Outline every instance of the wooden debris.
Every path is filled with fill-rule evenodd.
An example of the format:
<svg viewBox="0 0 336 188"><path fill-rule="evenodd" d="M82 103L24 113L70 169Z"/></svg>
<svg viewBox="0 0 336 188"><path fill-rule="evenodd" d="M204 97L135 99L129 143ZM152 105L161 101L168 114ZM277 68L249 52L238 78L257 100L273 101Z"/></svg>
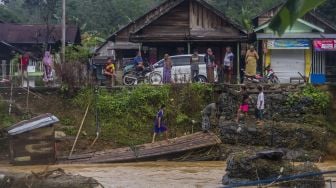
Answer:
<svg viewBox="0 0 336 188"><path fill-rule="evenodd" d="M63 163L102 163L125 162L157 158L160 157L184 152L207 147L213 146L221 143L221 140L213 133L205 133L200 132L193 134L169 140L170 141L162 141L135 146L102 151L98 152L78 155L74 155L67 160L60 162Z"/></svg>

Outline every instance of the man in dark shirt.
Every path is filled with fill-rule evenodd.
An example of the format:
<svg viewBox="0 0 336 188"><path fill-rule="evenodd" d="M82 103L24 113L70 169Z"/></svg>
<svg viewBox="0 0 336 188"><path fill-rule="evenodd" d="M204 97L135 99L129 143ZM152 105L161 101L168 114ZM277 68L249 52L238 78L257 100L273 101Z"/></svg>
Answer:
<svg viewBox="0 0 336 188"><path fill-rule="evenodd" d="M240 83L244 83L245 70L246 66L245 58L246 56L246 52L245 50L241 50L240 63L240 67L239 65L240 71Z"/></svg>
<svg viewBox="0 0 336 188"><path fill-rule="evenodd" d="M137 54L136 58L135 56L133 60L135 67L135 71L136 69L137 73L142 73L144 69L144 64L143 59L141 55L141 51L138 51Z"/></svg>
<svg viewBox="0 0 336 188"><path fill-rule="evenodd" d="M202 128L203 132L207 132L211 128L211 124L210 119L211 115L216 115L216 118L218 118L219 112L219 102L215 102L217 103L212 103L206 106L202 111Z"/></svg>

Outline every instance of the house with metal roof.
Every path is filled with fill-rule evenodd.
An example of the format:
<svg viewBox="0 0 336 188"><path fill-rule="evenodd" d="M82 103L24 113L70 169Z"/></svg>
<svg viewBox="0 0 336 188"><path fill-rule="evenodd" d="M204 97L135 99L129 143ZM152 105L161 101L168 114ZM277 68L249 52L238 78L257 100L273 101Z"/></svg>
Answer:
<svg viewBox="0 0 336 188"><path fill-rule="evenodd" d="M29 120L22 121L8 128L7 130L9 137L9 154L11 163L15 165L28 164L52 164L56 161L55 140L55 129L54 125L58 123L59 119L55 116L48 113L36 117Z"/></svg>
<svg viewBox="0 0 336 188"><path fill-rule="evenodd" d="M299 82L304 80L308 80L316 84L321 84L327 82L336 82L336 64L333 62L336 57L336 27L332 24L312 11L296 21L294 25L286 30L282 36L279 36L269 29L269 24L273 16L279 11L283 4L281 3L263 12L254 18L253 21L255 28L256 38L258 42L259 50L261 54L262 60L258 66L261 73L264 66L271 66L279 78L282 83Z"/></svg>
<svg viewBox="0 0 336 188"><path fill-rule="evenodd" d="M41 59L43 55L42 48L43 50L43 45L47 44L49 49L56 50L60 48L62 36L61 25L49 25L49 26L42 24L26 24L4 23L0 23L0 78L7 78L10 68L10 61L14 56L16 54L22 54L28 51L33 59ZM68 25L66 31L66 44L81 44L81 39L79 27L77 26Z"/></svg>
<svg viewBox="0 0 336 188"><path fill-rule="evenodd" d="M240 44L248 41L248 36L245 30L238 24L233 21L224 14L203 0L167 0L156 7L111 35L102 46L98 48L97 53L104 57L112 56L119 60L123 58L130 58L135 56L137 51L141 49L144 53L143 58L151 64L155 63L163 57L165 53L172 55L186 54L191 53L193 49L197 48L200 53L205 53L207 48L212 48L216 57L217 64L224 60L225 52L225 48L228 46L232 47L233 51L236 55L235 63L238 61ZM237 65L234 69L237 70Z"/></svg>

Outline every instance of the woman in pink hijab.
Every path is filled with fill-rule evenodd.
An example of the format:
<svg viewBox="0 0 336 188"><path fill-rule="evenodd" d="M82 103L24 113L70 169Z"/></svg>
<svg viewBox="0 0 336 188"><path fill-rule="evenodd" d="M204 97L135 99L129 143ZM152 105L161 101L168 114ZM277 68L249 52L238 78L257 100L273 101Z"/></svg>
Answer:
<svg viewBox="0 0 336 188"><path fill-rule="evenodd" d="M44 72L44 76L43 80L46 82L51 81L52 79L52 57L49 51L46 51L44 56L43 58Z"/></svg>

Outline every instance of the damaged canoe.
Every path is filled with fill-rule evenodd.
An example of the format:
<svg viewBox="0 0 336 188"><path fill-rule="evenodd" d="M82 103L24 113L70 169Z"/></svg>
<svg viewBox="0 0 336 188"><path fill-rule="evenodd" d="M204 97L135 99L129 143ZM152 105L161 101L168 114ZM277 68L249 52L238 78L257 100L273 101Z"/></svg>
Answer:
<svg viewBox="0 0 336 188"><path fill-rule="evenodd" d="M181 153L197 149L209 147L216 145L221 143L221 141L215 134L211 132L206 133L200 132L172 139L168 141L166 140L153 143L149 143L132 147L128 147L108 150L84 154L73 155L69 158L58 161L61 163L104 163L127 162L136 161L140 160L153 159L175 154Z"/></svg>

